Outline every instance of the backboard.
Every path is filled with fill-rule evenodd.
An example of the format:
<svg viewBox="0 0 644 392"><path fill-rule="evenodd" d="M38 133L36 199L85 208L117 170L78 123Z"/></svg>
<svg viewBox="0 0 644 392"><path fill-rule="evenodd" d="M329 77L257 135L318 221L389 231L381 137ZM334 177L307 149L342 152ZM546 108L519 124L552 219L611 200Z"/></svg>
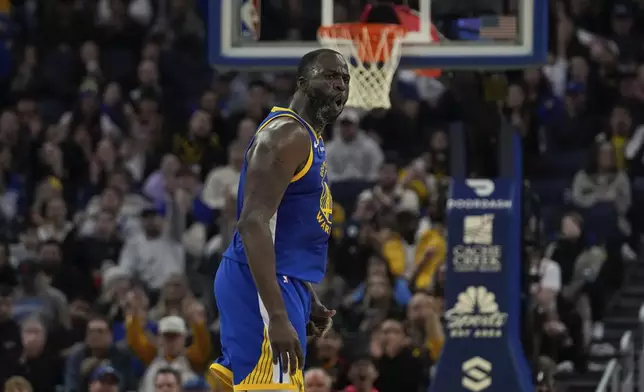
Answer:
<svg viewBox="0 0 644 392"><path fill-rule="evenodd" d="M457 2L450 0L409 0L409 6L418 18L418 31L411 31L406 35L400 67L405 68L479 69L491 68L519 68L545 63L547 56L547 26L548 0L469 0ZM315 34L319 26L342 22L358 21L366 1L310 0L210 0L209 5L209 57L211 65L226 69L293 69L304 54L319 47ZM442 37L438 42L430 37L432 26L436 26ZM288 16L294 3L301 5L296 17ZM352 10L347 4L356 5Z"/></svg>

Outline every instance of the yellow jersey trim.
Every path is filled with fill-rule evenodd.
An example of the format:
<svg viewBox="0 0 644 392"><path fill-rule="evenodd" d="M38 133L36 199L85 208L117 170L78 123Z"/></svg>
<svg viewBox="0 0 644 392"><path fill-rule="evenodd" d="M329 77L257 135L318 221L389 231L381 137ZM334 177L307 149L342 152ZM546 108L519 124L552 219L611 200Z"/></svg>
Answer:
<svg viewBox="0 0 644 392"><path fill-rule="evenodd" d="M269 384L273 379L273 369L274 371L272 353L270 343L268 336L267 329L264 328L260 355L254 368L240 383L242 385L262 385Z"/></svg>
<svg viewBox="0 0 644 392"><path fill-rule="evenodd" d="M254 385L238 385L234 386L234 391L248 391L269 390L290 390L297 391L301 389L296 386L289 384L256 384Z"/></svg>
<svg viewBox="0 0 644 392"><path fill-rule="evenodd" d="M314 127L313 127L306 121L299 116L296 112L289 108L274 106L271 110L271 112L282 111L288 112L292 114L298 119L305 123L313 132L316 137L316 139L320 139L322 137L319 137L315 131Z"/></svg>
<svg viewBox="0 0 644 392"><path fill-rule="evenodd" d="M227 386L233 388L233 374L231 370L222 365L218 363L212 363L209 368L211 372L215 377L221 381Z"/></svg>
<svg viewBox="0 0 644 392"><path fill-rule="evenodd" d="M281 117L289 117L294 119L303 121L306 125L310 127L308 123L299 117L295 112L290 109L286 108L274 107L270 112L279 111L286 111L290 113L281 113L271 118L261 125L256 132L256 134L263 130L273 119ZM311 144L309 155L305 164L299 171L295 173L295 174L290 181L292 183L297 181L304 177L307 174L311 167L313 162L313 147ZM314 131L313 133L315 136L317 139L317 136Z"/></svg>
<svg viewBox="0 0 644 392"><path fill-rule="evenodd" d="M305 176L309 171L312 165L313 161L314 154L313 153L313 147L311 146L308 158L303 168L298 171L292 178L290 182L292 183L297 181Z"/></svg>
<svg viewBox="0 0 644 392"><path fill-rule="evenodd" d="M240 383L234 386L234 390L303 390L303 376L302 371L298 368L295 376L289 376L291 383L273 383L273 376L276 370L276 365L273 364L272 350L268 336L268 330L264 328L262 345L260 355L254 368Z"/></svg>

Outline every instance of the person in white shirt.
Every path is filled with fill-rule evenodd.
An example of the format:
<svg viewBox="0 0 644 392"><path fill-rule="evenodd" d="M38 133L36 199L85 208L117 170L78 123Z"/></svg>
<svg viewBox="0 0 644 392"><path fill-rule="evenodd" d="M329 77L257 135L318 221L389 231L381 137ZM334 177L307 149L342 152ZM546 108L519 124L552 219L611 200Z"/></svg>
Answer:
<svg viewBox="0 0 644 392"><path fill-rule="evenodd" d="M365 202L375 202L378 207L384 211L391 211L395 213L405 211L418 214L420 210L420 201L417 194L413 191L402 186L398 180L398 170L395 164L387 162L380 166L378 183L373 188L364 190L358 197L358 201Z"/></svg>
<svg viewBox="0 0 644 392"><path fill-rule="evenodd" d="M185 228L185 215L180 212L176 202L173 200L168 204L167 221L163 219L163 212L160 208L152 207L145 208L141 213L143 233L127 238L118 264L133 278L139 278L152 292L158 292L171 276L185 273L185 252L181 242L183 232ZM168 228L164 227L167 222Z"/></svg>
<svg viewBox="0 0 644 392"><path fill-rule="evenodd" d="M202 200L211 208L215 210L221 210L226 204L227 199L232 196L236 197L240 174L243 164L246 145L239 141L235 141L229 148L229 157L227 166L218 167L211 170L206 179L202 193Z"/></svg>
<svg viewBox="0 0 644 392"><path fill-rule="evenodd" d="M384 156L379 144L359 128L360 117L357 112L351 109L345 109L338 119L332 140L326 146L329 181L334 182L353 180L375 181L378 177L379 170L384 160Z"/></svg>

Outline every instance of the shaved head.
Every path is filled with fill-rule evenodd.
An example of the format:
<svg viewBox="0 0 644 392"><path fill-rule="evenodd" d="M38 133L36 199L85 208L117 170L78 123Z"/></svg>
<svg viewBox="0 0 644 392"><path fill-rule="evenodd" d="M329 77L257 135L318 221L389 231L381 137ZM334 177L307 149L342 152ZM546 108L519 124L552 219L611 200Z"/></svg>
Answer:
<svg viewBox="0 0 644 392"><path fill-rule="evenodd" d="M309 52L302 57L298 65L297 78L306 78L309 74L312 68L314 67L319 56L325 54L333 54L337 55L342 56L340 53L334 50L325 48L322 48Z"/></svg>

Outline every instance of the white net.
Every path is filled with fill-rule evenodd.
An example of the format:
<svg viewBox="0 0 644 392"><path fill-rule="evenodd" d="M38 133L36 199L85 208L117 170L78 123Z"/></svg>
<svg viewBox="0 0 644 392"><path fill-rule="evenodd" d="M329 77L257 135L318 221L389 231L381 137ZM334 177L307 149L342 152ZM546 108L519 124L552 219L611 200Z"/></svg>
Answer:
<svg viewBox="0 0 644 392"><path fill-rule="evenodd" d="M403 39L407 30L398 25L353 23L355 24L339 24L321 27L318 31L318 38L322 46L335 50L344 55L349 67L351 77L350 82L349 96L346 106L360 108L368 110L376 108L391 108L389 95L393 78L400 61Z"/></svg>

